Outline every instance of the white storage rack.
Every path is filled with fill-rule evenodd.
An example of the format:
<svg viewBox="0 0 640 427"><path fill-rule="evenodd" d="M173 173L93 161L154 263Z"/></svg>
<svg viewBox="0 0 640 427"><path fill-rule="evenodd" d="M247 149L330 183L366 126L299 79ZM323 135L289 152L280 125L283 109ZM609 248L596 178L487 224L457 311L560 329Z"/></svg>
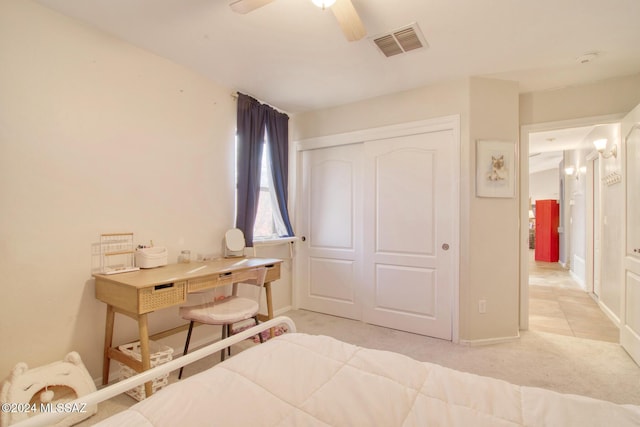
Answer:
<svg viewBox="0 0 640 427"><path fill-rule="evenodd" d="M133 240L133 233L108 233L100 235L100 260L101 262L100 269L103 274L112 274L138 270L139 268L134 266L135 250Z"/></svg>

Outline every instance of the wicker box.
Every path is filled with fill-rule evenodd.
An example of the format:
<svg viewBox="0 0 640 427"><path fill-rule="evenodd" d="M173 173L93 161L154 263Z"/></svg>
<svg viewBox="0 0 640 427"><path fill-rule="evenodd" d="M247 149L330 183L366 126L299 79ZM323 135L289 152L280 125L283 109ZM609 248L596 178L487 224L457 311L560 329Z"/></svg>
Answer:
<svg viewBox="0 0 640 427"><path fill-rule="evenodd" d="M142 288L137 291L139 299L138 312L140 314L155 311L162 308L174 306L186 302L187 286L185 281L179 281L177 282L163 284Z"/></svg>
<svg viewBox="0 0 640 427"><path fill-rule="evenodd" d="M157 343L149 340L151 368L172 360L173 348ZM118 347L122 352L135 359L141 361L140 341L122 345ZM152 392L156 392L168 384L168 374L165 374L152 380ZM144 384L131 389L125 393L139 401L143 400L145 397ZM120 370L119 381L133 376L138 373L120 362Z"/></svg>

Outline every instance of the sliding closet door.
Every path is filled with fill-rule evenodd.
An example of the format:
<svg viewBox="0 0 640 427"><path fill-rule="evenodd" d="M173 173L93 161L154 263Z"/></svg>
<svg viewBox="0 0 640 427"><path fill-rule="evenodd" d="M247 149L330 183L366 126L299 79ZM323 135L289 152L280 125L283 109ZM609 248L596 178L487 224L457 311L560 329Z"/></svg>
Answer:
<svg viewBox="0 0 640 427"><path fill-rule="evenodd" d="M457 192L455 168L451 165L455 139L451 129L374 141L365 143L364 206L364 294L363 320L369 323L450 340L452 339L452 306L454 263L453 248L456 223L454 208Z"/></svg>
<svg viewBox="0 0 640 427"><path fill-rule="evenodd" d="M453 316L457 314L456 296L458 283L459 122L456 116L436 120L410 123L312 139L298 143L297 234L302 238L296 245L296 271L295 290L297 307L359 320L378 325L450 340L457 338Z"/></svg>
<svg viewBox="0 0 640 427"><path fill-rule="evenodd" d="M302 171L302 187L299 193L301 222L298 233L303 241L297 245L297 281L298 303L301 308L354 319L361 319L361 300L358 296L358 288L361 281L362 268L361 264L362 256L362 198L361 193L362 171L361 144L346 145L303 151L301 155Z"/></svg>

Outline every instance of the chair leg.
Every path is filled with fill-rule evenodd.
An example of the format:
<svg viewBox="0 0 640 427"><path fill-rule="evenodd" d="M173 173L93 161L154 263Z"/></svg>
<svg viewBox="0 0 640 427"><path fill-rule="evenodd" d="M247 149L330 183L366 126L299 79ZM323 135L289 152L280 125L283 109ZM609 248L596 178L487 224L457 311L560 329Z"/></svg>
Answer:
<svg viewBox="0 0 640 427"><path fill-rule="evenodd" d="M222 325L222 339L223 341L226 337L227 339L228 329L226 323L225 325ZM224 347L221 351L221 362L225 360L225 350Z"/></svg>
<svg viewBox="0 0 640 427"><path fill-rule="evenodd" d="M227 327L227 337L230 337L232 334L232 324L228 324ZM231 356L231 346L230 346L228 347L227 348L228 356Z"/></svg>
<svg viewBox="0 0 640 427"><path fill-rule="evenodd" d="M261 332L260 334L259 332L258 336L260 341L260 343L264 343L264 339ZM253 317L254 320L255 322L256 327L259 323L257 315Z"/></svg>
<svg viewBox="0 0 640 427"><path fill-rule="evenodd" d="M193 328L194 324L194 321L191 321L189 327L187 336L184 349L183 351L183 355L186 355L188 351L190 341ZM184 367L181 367L180 369L178 378L181 379Z"/></svg>

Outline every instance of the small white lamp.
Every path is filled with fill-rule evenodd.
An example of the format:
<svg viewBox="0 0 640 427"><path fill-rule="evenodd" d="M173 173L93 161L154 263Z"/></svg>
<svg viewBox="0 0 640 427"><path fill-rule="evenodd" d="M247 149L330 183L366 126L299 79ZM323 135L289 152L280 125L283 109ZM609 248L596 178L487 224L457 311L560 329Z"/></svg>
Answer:
<svg viewBox="0 0 640 427"><path fill-rule="evenodd" d="M611 149L612 150L607 151L608 139L600 139L592 141L597 151L601 154L604 159L612 157L617 158L617 145L614 144Z"/></svg>

